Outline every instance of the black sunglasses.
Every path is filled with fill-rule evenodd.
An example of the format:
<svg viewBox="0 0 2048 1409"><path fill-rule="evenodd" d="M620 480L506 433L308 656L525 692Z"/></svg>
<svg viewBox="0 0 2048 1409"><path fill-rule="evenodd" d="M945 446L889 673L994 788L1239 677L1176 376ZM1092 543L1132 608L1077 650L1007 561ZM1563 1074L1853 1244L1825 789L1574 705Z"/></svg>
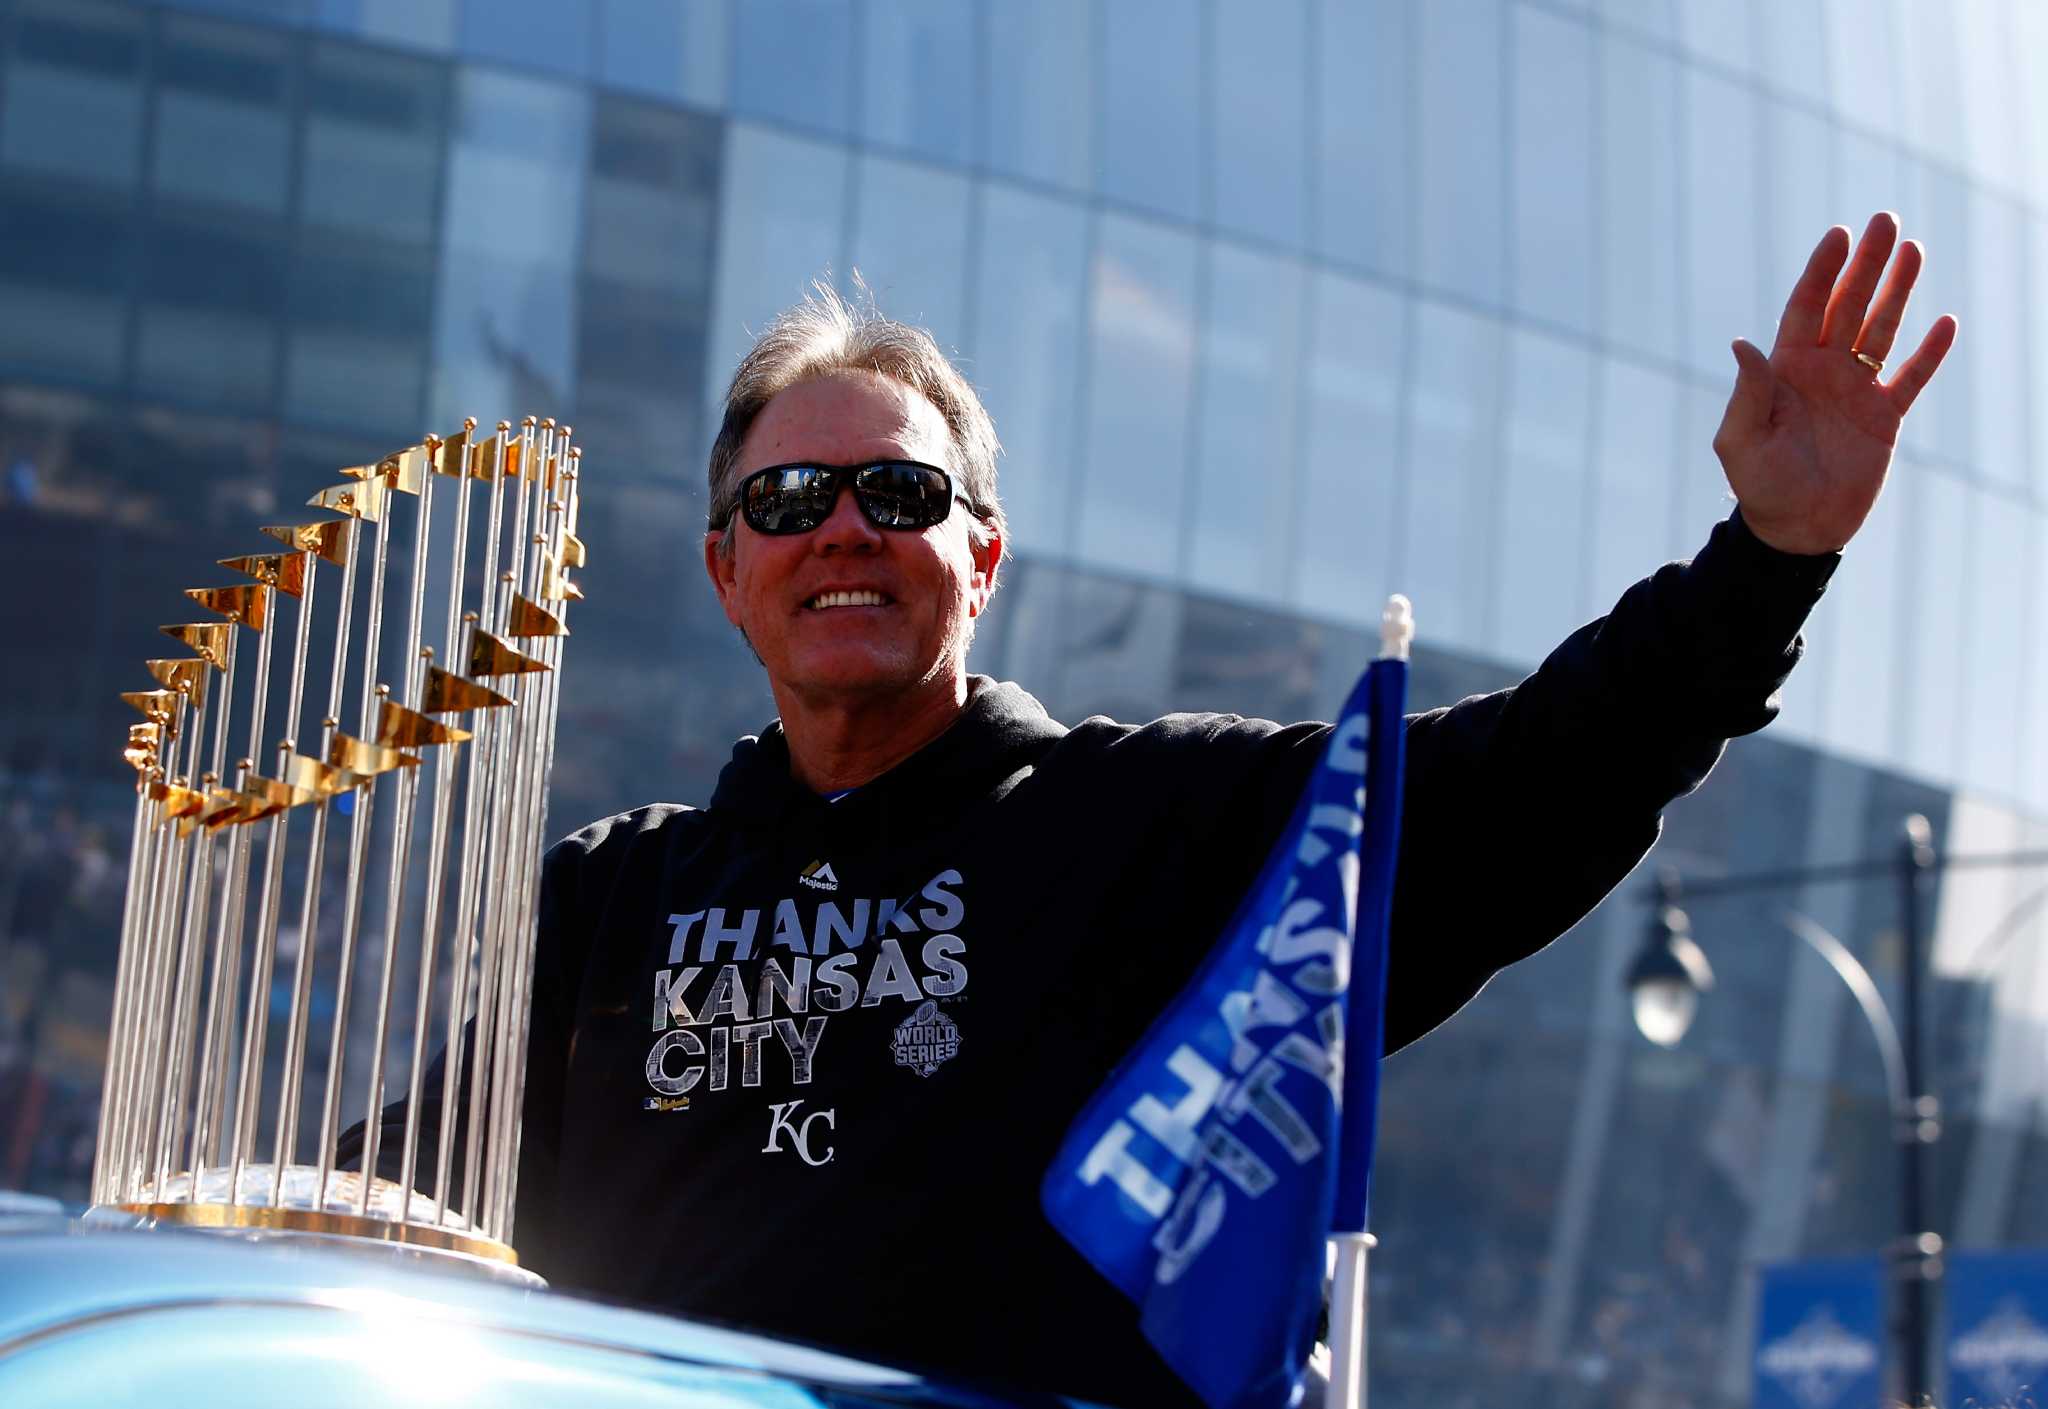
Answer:
<svg viewBox="0 0 2048 1409"><path fill-rule="evenodd" d="M801 463L773 466L749 474L738 486L738 511L752 530L765 535L789 535L812 531L830 517L842 484L850 484L859 508L869 522L882 529L916 531L944 522L956 498L973 512L973 504L955 490L951 475L941 468L913 461L887 460L849 466Z"/></svg>

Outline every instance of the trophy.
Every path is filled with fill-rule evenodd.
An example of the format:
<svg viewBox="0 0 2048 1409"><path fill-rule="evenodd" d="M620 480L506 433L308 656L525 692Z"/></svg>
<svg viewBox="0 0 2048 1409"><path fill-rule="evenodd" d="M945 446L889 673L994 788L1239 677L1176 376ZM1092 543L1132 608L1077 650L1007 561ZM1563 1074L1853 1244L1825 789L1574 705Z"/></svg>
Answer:
<svg viewBox="0 0 2048 1409"><path fill-rule="evenodd" d="M516 1265L511 1241L538 887L568 604L582 595L568 575L585 561L576 530L580 455L568 426L530 417L479 436L476 422L360 467L307 501L332 516L264 530L283 550L220 561L247 581L185 593L218 619L161 628L191 655L145 662L158 688L123 695L141 714L124 755L137 772L137 798L92 1192L93 1203L180 1225L357 1235ZM400 1087L390 1048L402 1045L406 991L413 1000L398 1181L379 1178L384 1106ZM336 1138L359 1117L367 1123L360 1170L336 1169ZM274 700L272 646L287 617L293 630L288 687ZM317 603L333 644L324 682L309 678ZM369 1065L367 1104L345 1106L349 1051ZM403 592L386 592L394 542L411 555ZM438 1094L422 1090L435 1042L448 1053ZM422 1103L438 1099L437 1137L423 1142ZM440 610L439 654L429 636L429 597ZM228 743L245 729L248 752L229 763ZM343 713L349 684L357 687L352 729ZM286 865L302 817L301 864ZM315 990L316 967L330 964L334 981ZM346 857L339 895L327 873Z"/></svg>

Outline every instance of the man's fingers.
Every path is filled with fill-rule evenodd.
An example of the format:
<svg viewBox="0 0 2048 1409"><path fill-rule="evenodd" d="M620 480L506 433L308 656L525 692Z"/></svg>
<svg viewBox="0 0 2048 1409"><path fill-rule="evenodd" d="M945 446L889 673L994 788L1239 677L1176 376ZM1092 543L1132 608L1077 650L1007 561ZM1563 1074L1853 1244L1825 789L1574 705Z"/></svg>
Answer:
<svg viewBox="0 0 2048 1409"><path fill-rule="evenodd" d="M1922 247L1915 241L1908 241L1900 246L1885 285L1853 345L1854 349L1882 361L1889 355L1923 261Z"/></svg>
<svg viewBox="0 0 2048 1409"><path fill-rule="evenodd" d="M1776 346L1813 346L1819 343L1830 292L1846 258L1849 246L1849 233L1845 227L1835 226L1826 232L1814 249L1804 270L1794 286L1780 321Z"/></svg>
<svg viewBox="0 0 2048 1409"><path fill-rule="evenodd" d="M1949 315L1941 315L1932 325L1913 354L1894 376L1886 388L1899 414L1904 415L1918 395L1935 373L1954 341L1958 328L1957 320Z"/></svg>
<svg viewBox="0 0 2048 1409"><path fill-rule="evenodd" d="M1853 347L1897 237L1898 227L1896 218L1888 212L1880 212L1871 218L1851 260L1846 274L1834 291L1828 305L1820 339L1822 344L1845 351Z"/></svg>

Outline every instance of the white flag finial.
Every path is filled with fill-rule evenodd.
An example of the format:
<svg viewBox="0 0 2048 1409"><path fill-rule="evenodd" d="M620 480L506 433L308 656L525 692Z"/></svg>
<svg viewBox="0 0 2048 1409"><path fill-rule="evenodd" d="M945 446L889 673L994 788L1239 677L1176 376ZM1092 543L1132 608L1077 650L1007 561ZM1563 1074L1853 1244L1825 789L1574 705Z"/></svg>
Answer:
<svg viewBox="0 0 2048 1409"><path fill-rule="evenodd" d="M1414 633L1414 619L1411 601L1399 593L1390 596L1383 610L1381 625L1381 658L1408 660Z"/></svg>

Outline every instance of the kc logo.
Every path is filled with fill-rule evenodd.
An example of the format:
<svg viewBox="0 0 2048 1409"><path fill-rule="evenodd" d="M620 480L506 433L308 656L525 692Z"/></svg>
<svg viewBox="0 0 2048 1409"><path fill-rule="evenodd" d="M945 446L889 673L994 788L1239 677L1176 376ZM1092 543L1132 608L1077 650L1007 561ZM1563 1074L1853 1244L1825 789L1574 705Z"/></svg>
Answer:
<svg viewBox="0 0 2048 1409"><path fill-rule="evenodd" d="M761 1153L779 1153L785 1151L780 1142L781 1133L787 1132L793 1148L803 1162L812 1167L817 1167L832 1160L836 1147L828 1144L820 1156L814 1157L811 1150L809 1130L814 1122L823 1120L829 1130L836 1130L836 1108L814 1111L798 1121L794 1117L803 1100L795 1100L770 1106L771 1118L767 1141Z"/></svg>

